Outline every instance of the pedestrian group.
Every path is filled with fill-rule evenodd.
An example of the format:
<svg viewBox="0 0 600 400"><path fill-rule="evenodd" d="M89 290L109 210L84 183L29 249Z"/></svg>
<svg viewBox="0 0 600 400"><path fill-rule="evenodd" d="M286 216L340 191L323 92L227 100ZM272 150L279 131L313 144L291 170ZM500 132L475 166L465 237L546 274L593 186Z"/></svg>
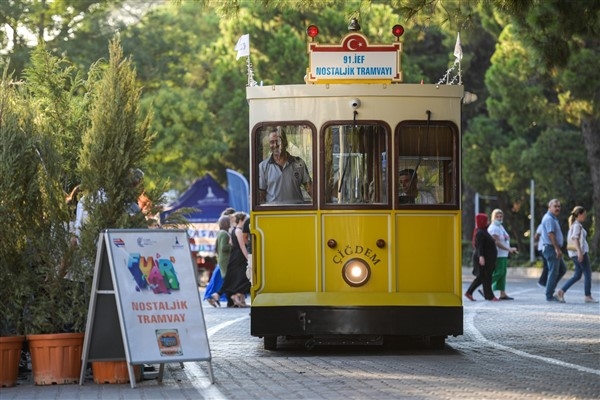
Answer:
<svg viewBox="0 0 600 400"><path fill-rule="evenodd" d="M589 255L589 246L587 242L587 232L583 226L586 216L586 210L581 206L576 206L571 212L568 220L569 224L569 230L567 236L567 249L569 258L573 261L575 269L573 276L556 291L560 280L565 275L567 268L563 258L562 248L565 242L558 218L561 210L561 204L559 200L553 198L548 204L548 209L536 231L535 238L538 242L538 250L543 260L543 270L537 284L545 289L545 297L548 302L565 303L565 294L572 285L584 277L584 303L599 303L591 294L591 267ZM487 301L514 300L506 292L506 279L509 254L518 254L518 250L510 245L510 239L509 235L503 226L503 212L499 208L492 211L491 224L488 224L488 218L486 214L476 214L476 226L473 233L473 273L476 277L465 293L465 297L471 301L475 301L473 294L477 290ZM493 292L497 290L501 293L497 298ZM481 285L483 290L477 289Z"/></svg>

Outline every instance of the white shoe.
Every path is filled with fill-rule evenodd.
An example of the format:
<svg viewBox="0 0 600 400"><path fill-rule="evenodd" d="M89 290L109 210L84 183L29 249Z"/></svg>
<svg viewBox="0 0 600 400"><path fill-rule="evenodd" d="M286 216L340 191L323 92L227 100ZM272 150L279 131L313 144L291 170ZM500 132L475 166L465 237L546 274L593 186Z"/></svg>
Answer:
<svg viewBox="0 0 600 400"><path fill-rule="evenodd" d="M585 303L599 303L599 301L595 299L594 299L590 296L591 297L586 297L585 299Z"/></svg>

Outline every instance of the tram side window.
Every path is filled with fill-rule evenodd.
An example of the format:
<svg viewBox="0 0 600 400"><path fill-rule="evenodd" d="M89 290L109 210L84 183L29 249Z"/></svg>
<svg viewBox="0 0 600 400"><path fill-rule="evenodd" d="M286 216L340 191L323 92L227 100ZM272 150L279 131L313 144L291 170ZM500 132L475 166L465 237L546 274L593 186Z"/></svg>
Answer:
<svg viewBox="0 0 600 400"><path fill-rule="evenodd" d="M378 125L332 125L326 127L324 133L324 187L325 203L331 205L388 204L387 163L387 141L386 128Z"/></svg>
<svg viewBox="0 0 600 400"><path fill-rule="evenodd" d="M457 205L458 187L457 148L458 144L457 135L457 130L453 124L417 122L402 124L398 130L398 145L397 174L398 202L399 206L424 205Z"/></svg>
<svg viewBox="0 0 600 400"><path fill-rule="evenodd" d="M257 181L258 204L265 205L284 205L313 204L313 143L313 132L310 127L303 125L268 125L258 129L256 135L256 152L258 164L257 173Z"/></svg>

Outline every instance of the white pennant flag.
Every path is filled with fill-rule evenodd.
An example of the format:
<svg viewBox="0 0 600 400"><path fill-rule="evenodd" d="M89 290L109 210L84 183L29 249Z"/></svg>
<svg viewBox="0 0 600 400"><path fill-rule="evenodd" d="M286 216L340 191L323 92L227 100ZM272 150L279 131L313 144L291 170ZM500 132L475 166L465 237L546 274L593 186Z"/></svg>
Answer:
<svg viewBox="0 0 600 400"><path fill-rule="evenodd" d="M463 54L460 39L460 35L461 34L457 33L457 39L454 50L454 55L457 59L461 60L463 58Z"/></svg>
<svg viewBox="0 0 600 400"><path fill-rule="evenodd" d="M237 50L237 55L236 60L237 60L241 57L248 56L250 55L250 51L249 34L245 34L240 37L235 47L236 52Z"/></svg>

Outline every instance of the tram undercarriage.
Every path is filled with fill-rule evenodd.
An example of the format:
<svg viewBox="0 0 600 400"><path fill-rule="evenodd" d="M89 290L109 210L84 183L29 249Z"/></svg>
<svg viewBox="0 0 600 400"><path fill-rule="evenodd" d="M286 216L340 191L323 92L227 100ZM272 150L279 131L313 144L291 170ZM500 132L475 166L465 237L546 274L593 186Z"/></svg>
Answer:
<svg viewBox="0 0 600 400"><path fill-rule="evenodd" d="M421 307L417 306L397 307L354 307L286 306L284 307L253 307L251 313L251 332L253 336L263 337L265 350L275 350L277 346L277 338L280 336L297 339L302 338L306 340L306 347L311 348L317 345L379 345L393 341L400 337L422 337L428 340L431 347L438 349L444 348L446 336L457 336L463 334L463 307Z"/></svg>

